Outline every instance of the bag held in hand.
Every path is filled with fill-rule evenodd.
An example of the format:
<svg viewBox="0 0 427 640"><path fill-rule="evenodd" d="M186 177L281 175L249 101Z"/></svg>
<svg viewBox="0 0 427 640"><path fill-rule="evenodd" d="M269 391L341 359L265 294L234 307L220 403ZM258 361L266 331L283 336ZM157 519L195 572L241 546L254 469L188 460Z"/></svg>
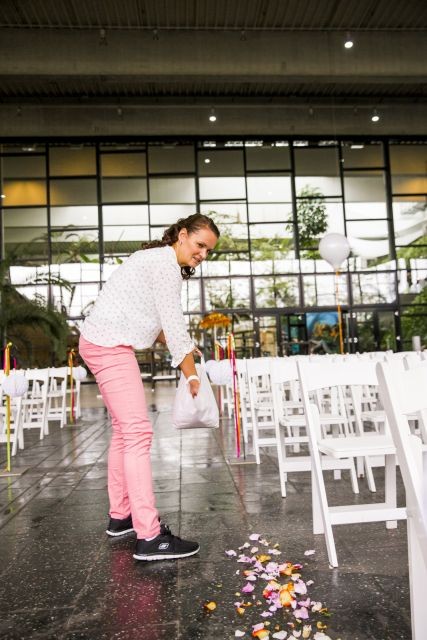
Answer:
<svg viewBox="0 0 427 640"><path fill-rule="evenodd" d="M205 428L219 428L219 412L212 388L206 373L204 364L196 364L197 374L200 380L198 395L193 398L186 380L185 376L181 374L172 410L172 423L178 429Z"/></svg>

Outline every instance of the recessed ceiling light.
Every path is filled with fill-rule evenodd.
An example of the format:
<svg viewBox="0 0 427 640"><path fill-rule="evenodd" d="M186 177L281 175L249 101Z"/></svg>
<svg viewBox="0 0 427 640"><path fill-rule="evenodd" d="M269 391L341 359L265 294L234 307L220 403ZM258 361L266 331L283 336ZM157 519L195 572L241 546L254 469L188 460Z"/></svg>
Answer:
<svg viewBox="0 0 427 640"><path fill-rule="evenodd" d="M207 165L208 164L211 162L210 158L205 158L204 161Z"/></svg>
<svg viewBox="0 0 427 640"><path fill-rule="evenodd" d="M349 32L346 33L346 38L344 43L344 47L347 49L351 49L354 45L353 39L352 38Z"/></svg>
<svg viewBox="0 0 427 640"><path fill-rule="evenodd" d="M214 108L212 108L210 112L209 119L210 122L216 122L217 118L216 113Z"/></svg>
<svg viewBox="0 0 427 640"><path fill-rule="evenodd" d="M380 119L380 115L377 110L378 109L374 109L372 114L371 117L371 121L375 123L379 121Z"/></svg>

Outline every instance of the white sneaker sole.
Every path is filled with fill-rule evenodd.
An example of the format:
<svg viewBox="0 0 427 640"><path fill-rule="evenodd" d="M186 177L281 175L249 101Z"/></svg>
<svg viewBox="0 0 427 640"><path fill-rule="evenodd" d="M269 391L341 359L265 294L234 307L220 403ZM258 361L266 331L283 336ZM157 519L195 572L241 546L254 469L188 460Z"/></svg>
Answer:
<svg viewBox="0 0 427 640"><path fill-rule="evenodd" d="M188 553L182 554L170 554L148 555L143 555L133 554L133 558L137 560L149 561L162 560L166 560L183 558L191 556L197 553L200 549L200 547L195 550Z"/></svg>
<svg viewBox="0 0 427 640"><path fill-rule="evenodd" d="M129 529L118 532L113 532L107 529L106 532L106 534L112 537L115 537L124 535L131 532L135 532L133 528L129 528Z"/></svg>

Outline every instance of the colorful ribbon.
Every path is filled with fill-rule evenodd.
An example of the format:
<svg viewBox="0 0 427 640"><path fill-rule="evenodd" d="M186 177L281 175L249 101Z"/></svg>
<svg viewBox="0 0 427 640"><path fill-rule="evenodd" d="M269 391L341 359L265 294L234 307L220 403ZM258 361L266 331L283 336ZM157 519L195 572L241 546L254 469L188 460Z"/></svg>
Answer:
<svg viewBox="0 0 427 640"><path fill-rule="evenodd" d="M234 413L235 428L236 450L236 457L240 459L241 452L241 448L240 444L241 440L241 430L240 407L240 396L236 361L235 342L233 333L229 333L227 337L227 355L231 362L233 383L233 391Z"/></svg>
<svg viewBox="0 0 427 640"><path fill-rule="evenodd" d="M6 472L11 472L11 458L10 435L11 411L11 400L9 394L6 397L6 439L7 459ZM4 350L4 373L7 377L10 373L10 349L13 343L8 342Z"/></svg>
<svg viewBox="0 0 427 640"><path fill-rule="evenodd" d="M75 421L75 409L74 388L73 367L74 361L74 357L76 352L73 347L68 353L68 365L70 372L69 371L70 381L70 422L73 424Z"/></svg>

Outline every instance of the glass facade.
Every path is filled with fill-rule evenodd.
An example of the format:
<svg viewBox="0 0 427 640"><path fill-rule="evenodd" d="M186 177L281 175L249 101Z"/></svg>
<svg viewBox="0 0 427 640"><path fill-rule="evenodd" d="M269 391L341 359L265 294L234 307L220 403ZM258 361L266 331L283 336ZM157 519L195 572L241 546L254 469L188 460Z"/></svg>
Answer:
<svg viewBox="0 0 427 640"><path fill-rule="evenodd" d="M197 211L213 216L222 233L212 257L183 288L183 307L195 338L211 350L211 337L197 327L203 315L215 309L231 315L239 356L319 352L338 349L336 304L338 299L343 308L345 348L349 351L381 349L410 349L412 335L420 335L423 344L427 344L427 147L426 141L391 140L241 140L221 140L102 142L2 145L0 158L2 255L11 260L10 280L24 296L41 300L67 313L70 323L78 325L92 305L104 280L144 241L161 237L166 225ZM353 251L337 277L317 252L319 238L329 232L346 233Z"/></svg>

